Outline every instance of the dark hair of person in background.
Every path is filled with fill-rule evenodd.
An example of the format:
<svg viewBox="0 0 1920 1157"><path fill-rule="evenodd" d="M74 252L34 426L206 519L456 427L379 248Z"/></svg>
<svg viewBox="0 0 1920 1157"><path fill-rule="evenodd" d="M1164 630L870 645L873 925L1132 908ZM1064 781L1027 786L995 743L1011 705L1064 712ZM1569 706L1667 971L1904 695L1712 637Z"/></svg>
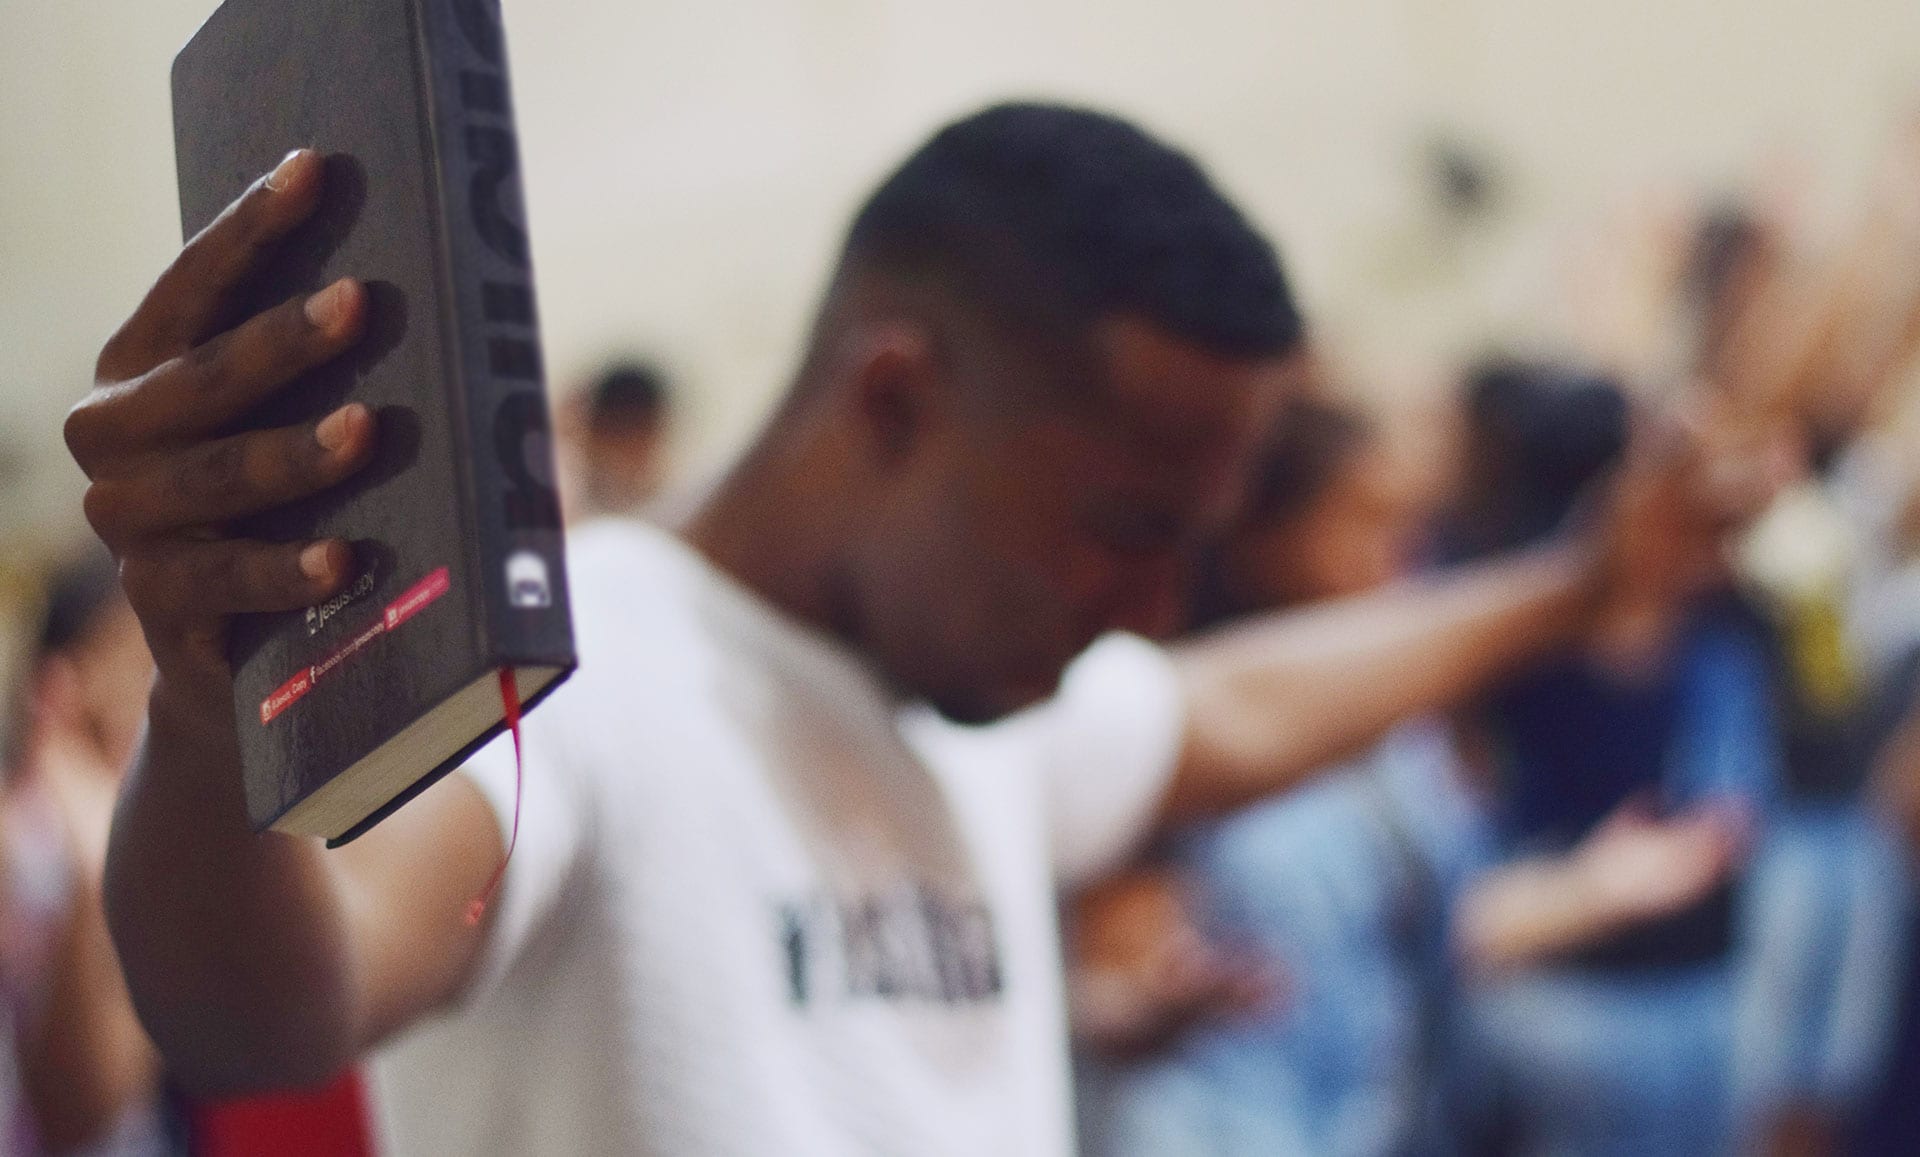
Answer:
<svg viewBox="0 0 1920 1157"><path fill-rule="evenodd" d="M49 658L66 654L80 647L105 611L114 606L120 597L117 569L105 548L90 540L87 548L55 567L47 579L28 668L35 668ZM23 701L8 712L4 747L0 749L9 775L25 749L27 729L31 726L27 704Z"/></svg>
<svg viewBox="0 0 1920 1157"><path fill-rule="evenodd" d="M1754 287L1753 282L1770 240L1751 211L1730 202L1713 208L1701 221L1696 230L1682 281L1683 298L1694 317L1696 328L1696 369L1709 371L1730 336L1732 326Z"/></svg>
<svg viewBox="0 0 1920 1157"><path fill-rule="evenodd" d="M1343 465L1376 437L1373 422L1354 409L1307 395L1289 399L1258 454L1238 531L1293 522L1307 512L1335 481ZM1202 630L1255 612L1271 609L1238 584L1227 556L1229 542L1210 546L1197 561L1190 600L1189 629Z"/></svg>
<svg viewBox="0 0 1920 1157"><path fill-rule="evenodd" d="M1478 558L1536 543L1560 528L1581 497L1620 459L1627 445L1628 400L1620 385L1605 376L1572 367L1505 359L1487 362L1468 374L1464 403L1467 430L1462 501L1448 533L1449 552L1457 561Z"/></svg>
<svg viewBox="0 0 1920 1157"><path fill-rule="evenodd" d="M46 602L37 641L37 654L43 656L66 652L85 636L101 612L119 598L118 575L112 559L103 548L91 548L55 570L48 584Z"/></svg>
<svg viewBox="0 0 1920 1157"><path fill-rule="evenodd" d="M587 429L595 434L659 426L667 416L669 397L665 376L655 365L637 361L619 361L607 367L593 381L584 393L584 415Z"/></svg>
<svg viewBox="0 0 1920 1157"><path fill-rule="evenodd" d="M1454 561L1469 561L1510 551L1539 541L1559 530L1581 499L1622 455L1627 440L1627 401L1619 385L1603 376L1552 364L1497 360L1469 373L1463 395L1467 429L1461 497L1443 532L1443 551ZM1508 828L1519 841L1568 848L1634 790L1643 789L1662 763L1674 698L1665 687L1624 689L1616 702L1578 661L1568 661L1508 682L1487 696L1487 716L1508 747L1507 775L1498 786ZM1561 737L1591 731L1609 736L1592 768ZM1562 766L1570 758L1581 767Z"/></svg>
<svg viewBox="0 0 1920 1157"><path fill-rule="evenodd" d="M56 568L49 577L35 660L37 664L64 657L82 659L99 639L125 639L114 645L123 651L130 648L142 658L137 669L147 670L144 646L126 609L115 562L105 548L94 542ZM145 701L137 686L88 686L79 689L95 701L86 721L92 732L86 737L111 764L123 764L131 755L145 712ZM127 659L108 668L91 672L90 678L97 681L122 680L130 677L119 668Z"/></svg>

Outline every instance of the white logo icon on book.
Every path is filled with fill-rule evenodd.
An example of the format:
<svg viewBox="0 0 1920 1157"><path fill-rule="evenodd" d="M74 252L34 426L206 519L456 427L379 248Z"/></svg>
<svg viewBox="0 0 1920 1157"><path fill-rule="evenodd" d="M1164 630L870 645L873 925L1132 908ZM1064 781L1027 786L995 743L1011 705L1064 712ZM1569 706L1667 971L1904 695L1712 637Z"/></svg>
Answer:
<svg viewBox="0 0 1920 1157"><path fill-rule="evenodd" d="M517 608L546 608L552 605L548 566L543 558L531 552L521 551L508 556L505 567L510 606Z"/></svg>

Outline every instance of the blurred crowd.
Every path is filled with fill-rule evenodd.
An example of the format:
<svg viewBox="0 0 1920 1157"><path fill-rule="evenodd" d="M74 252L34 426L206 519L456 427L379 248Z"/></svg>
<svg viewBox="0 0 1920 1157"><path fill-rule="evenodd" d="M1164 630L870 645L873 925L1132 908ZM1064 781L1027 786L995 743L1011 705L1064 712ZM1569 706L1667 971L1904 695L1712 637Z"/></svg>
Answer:
<svg viewBox="0 0 1920 1157"><path fill-rule="evenodd" d="M1899 140L1850 238L1818 252L1795 242L1791 225L1739 204L1648 222L1638 252L1659 254L1593 324L1616 335L1654 318L1659 338L1480 364L1460 373L1445 464L1397 460L1379 417L1342 400L1335 381L1291 409L1270 438L1246 519L1202 564L1188 624L1195 631L1259 610L1307 608L1552 535L1618 463L1632 427L1695 420L1789 460L1787 485L1702 602L1622 608L1577 648L1542 662L1441 717L1415 719L1301 791L1163 841L1147 863L1067 900L1084 1140L1097 1154L1498 1152L1502 1153L1915 1152L1920 926L1911 903L1920 693L1920 393L1913 388L1920 307L1920 140ZM1660 356L1606 359L1629 343Z"/></svg>
<svg viewBox="0 0 1920 1157"><path fill-rule="evenodd" d="M1454 367L1445 420L1409 437L1405 416L1362 403L1334 348L1313 351L1310 388L1290 402L1263 443L1244 515L1195 563L1183 631L1201 634L1257 613L1301 614L1538 543L1583 520L1634 438L1714 441L1776 460L1787 485L1698 599L1614 607L1588 636L1446 712L1408 720L1299 790L1160 838L1139 863L1061 898L1083 1147L1090 1156L1213 1154L1920 1152L1920 686L1920 137L1898 139L1845 236L1817 238L1767 196L1652 215L1592 279L1614 290L1590 301L1593 341ZM297 1145L364 1144L361 1091L351 1083L281 1107L193 1103L173 1094L132 1010L101 912L101 879L116 790L139 739L152 664L105 553L79 551L50 565L16 607L29 647L10 684L0 796L0 1123L7 1153L298 1152ZM652 363L623 360L555 402L562 490L569 518L640 518L670 480L671 383Z"/></svg>

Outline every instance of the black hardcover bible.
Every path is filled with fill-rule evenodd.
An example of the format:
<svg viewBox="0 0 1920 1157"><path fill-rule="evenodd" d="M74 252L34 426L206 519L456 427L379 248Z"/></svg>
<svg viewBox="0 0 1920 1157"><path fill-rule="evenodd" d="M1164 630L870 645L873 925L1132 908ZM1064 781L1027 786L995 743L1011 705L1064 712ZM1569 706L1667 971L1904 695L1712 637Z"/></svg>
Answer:
<svg viewBox="0 0 1920 1157"><path fill-rule="evenodd" d="M574 668L560 527L501 23L495 0L227 0L176 57L172 82L183 228L191 237L293 148L314 147L326 157L326 190L318 213L280 246L233 307L236 320L350 274L367 285L370 310L364 340L339 361L306 375L247 419L248 428L315 420L350 399L367 403L379 422L374 463L341 489L254 520L244 532L280 541L339 536L355 544L356 575L334 599L298 613L243 617L232 632L235 705L249 814L254 826L349 841L436 780L505 727L504 668L530 707Z"/></svg>

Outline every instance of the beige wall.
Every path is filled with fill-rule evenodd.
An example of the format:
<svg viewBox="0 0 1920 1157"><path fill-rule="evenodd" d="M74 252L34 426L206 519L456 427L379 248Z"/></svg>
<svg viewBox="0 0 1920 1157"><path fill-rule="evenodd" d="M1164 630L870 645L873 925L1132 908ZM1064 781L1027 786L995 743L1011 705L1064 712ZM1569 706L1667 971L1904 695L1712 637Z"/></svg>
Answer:
<svg viewBox="0 0 1920 1157"><path fill-rule="evenodd" d="M1068 95L1119 108L1195 147L1281 241L1322 329L1387 365L1472 347L1485 336L1539 332L1539 285L1573 232L1636 188L1719 186L1782 152L1839 181L1857 175L1897 101L1920 90L1920 5L1910 0L1165 0L682 0L511 0L507 3L549 356L557 385L572 381L606 351L634 346L661 351L692 388L690 457L709 463L724 452L780 382L842 220L864 187L937 120L1002 94ZM0 531L69 512L77 480L58 452L57 417L87 381L94 349L177 244L165 75L171 54L212 6L209 0L0 0L0 423L0 441L42 464L0 501ZM1496 153L1508 171L1509 213L1476 234L1436 247L1411 170L1412 146L1432 127L1450 128Z"/></svg>

